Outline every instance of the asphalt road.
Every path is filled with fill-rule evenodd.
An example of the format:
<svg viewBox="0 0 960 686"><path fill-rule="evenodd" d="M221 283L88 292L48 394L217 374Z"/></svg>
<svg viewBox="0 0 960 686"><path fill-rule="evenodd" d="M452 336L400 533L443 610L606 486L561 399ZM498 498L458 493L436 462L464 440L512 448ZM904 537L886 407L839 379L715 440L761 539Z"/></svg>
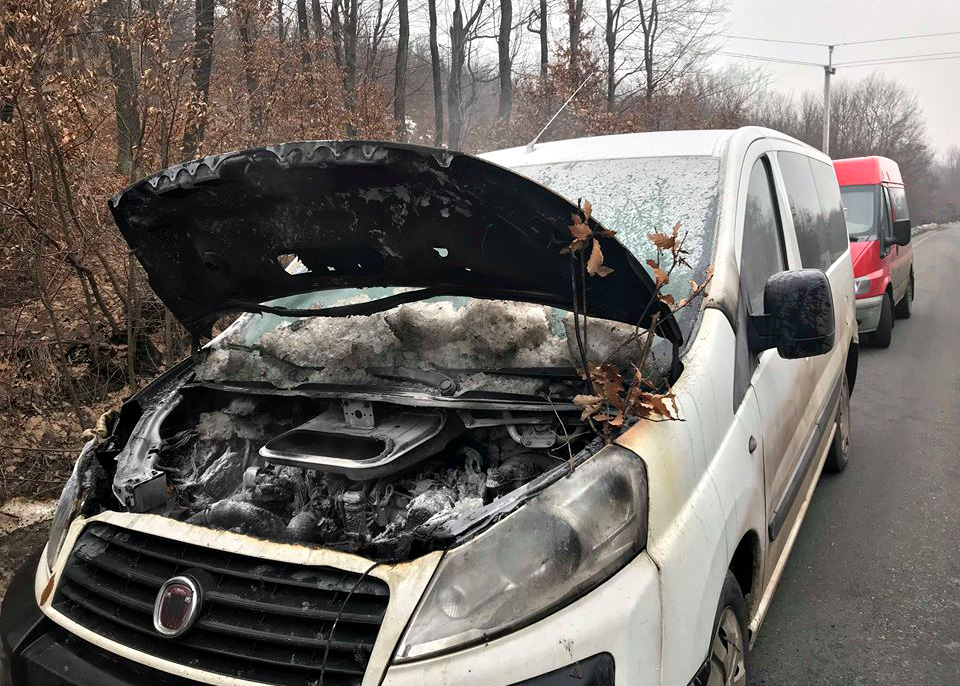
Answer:
<svg viewBox="0 0 960 686"><path fill-rule="evenodd" d="M848 469L839 476L823 475L753 652L751 686L868 684L960 686L960 223L915 238L916 296L912 319L897 321L889 350L861 349L859 373L852 399L852 455Z"/></svg>

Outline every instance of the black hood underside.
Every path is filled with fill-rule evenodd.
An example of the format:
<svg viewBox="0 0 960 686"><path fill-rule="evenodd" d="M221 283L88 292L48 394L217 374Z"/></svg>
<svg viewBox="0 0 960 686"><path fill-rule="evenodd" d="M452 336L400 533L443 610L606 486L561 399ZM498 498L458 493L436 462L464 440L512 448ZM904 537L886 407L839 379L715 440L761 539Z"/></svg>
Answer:
<svg viewBox="0 0 960 686"><path fill-rule="evenodd" d="M145 269L154 291L186 328L197 336L209 336L213 322L224 314L284 296L331 289L381 286L427 288L434 294L452 294L530 302L571 310L581 267L560 251L570 242L569 224L577 206L542 186L502 167L466 154L405 144L354 141L289 143L208 157L176 166L137 182L112 199L109 205L120 231ZM682 338L678 327L662 302L651 306L656 287L643 265L615 238L602 238L604 264L614 270L608 277L587 277L586 314L645 327L659 314L659 333L677 344ZM284 268L287 256L296 255L310 272L290 275Z"/></svg>

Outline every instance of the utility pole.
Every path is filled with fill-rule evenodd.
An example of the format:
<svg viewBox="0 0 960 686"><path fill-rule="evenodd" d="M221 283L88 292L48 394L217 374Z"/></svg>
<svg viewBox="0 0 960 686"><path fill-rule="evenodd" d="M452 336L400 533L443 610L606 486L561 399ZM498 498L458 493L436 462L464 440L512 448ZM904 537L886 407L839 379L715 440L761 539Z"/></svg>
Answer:
<svg viewBox="0 0 960 686"><path fill-rule="evenodd" d="M824 93L823 116L823 138L822 149L825 154L829 155L831 115L830 98L831 78L836 72L836 68L831 64L835 45L828 45L828 64L824 66Z"/></svg>

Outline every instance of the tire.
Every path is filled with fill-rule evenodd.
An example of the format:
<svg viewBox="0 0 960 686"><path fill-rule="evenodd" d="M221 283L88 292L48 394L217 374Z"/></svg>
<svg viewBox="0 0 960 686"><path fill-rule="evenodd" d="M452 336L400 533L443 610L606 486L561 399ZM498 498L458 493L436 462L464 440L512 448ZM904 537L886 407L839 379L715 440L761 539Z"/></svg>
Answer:
<svg viewBox="0 0 960 686"><path fill-rule="evenodd" d="M915 290L914 283L914 276L911 270L908 282L908 287L906 292L900 302L895 305L895 314L898 319L910 319L912 312L912 303L914 299L914 294Z"/></svg>
<svg viewBox="0 0 960 686"><path fill-rule="evenodd" d="M831 473L839 473L845 470L849 461L851 428L849 384L845 373L843 376L837 414L835 419L836 429L824 466L824 471Z"/></svg>
<svg viewBox="0 0 960 686"><path fill-rule="evenodd" d="M884 294L881 308L881 312L877 329L870 334L869 340L872 347L883 348L888 348L890 344L894 322L892 299L888 291Z"/></svg>
<svg viewBox="0 0 960 686"><path fill-rule="evenodd" d="M749 643L746 616L746 606L742 592L733 574L727 570L716 616L710 650L708 679L705 684L723 686L746 686L748 679L749 655Z"/></svg>

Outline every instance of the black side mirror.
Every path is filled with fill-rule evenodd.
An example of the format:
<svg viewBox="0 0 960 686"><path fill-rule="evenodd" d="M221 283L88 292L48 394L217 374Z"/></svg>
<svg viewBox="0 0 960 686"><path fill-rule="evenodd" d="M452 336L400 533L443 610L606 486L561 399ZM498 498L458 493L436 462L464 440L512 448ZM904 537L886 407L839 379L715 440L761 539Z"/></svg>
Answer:
<svg viewBox="0 0 960 686"><path fill-rule="evenodd" d="M887 240L887 244L903 246L908 245L911 239L912 224L910 219L895 220L892 225L892 236Z"/></svg>
<svg viewBox="0 0 960 686"><path fill-rule="evenodd" d="M783 359L795 359L826 354L833 349L835 338L835 323L832 293L828 279L822 271L814 269L801 269L773 274L765 284L764 299L764 314L750 316L750 344L754 354L775 347Z"/></svg>

